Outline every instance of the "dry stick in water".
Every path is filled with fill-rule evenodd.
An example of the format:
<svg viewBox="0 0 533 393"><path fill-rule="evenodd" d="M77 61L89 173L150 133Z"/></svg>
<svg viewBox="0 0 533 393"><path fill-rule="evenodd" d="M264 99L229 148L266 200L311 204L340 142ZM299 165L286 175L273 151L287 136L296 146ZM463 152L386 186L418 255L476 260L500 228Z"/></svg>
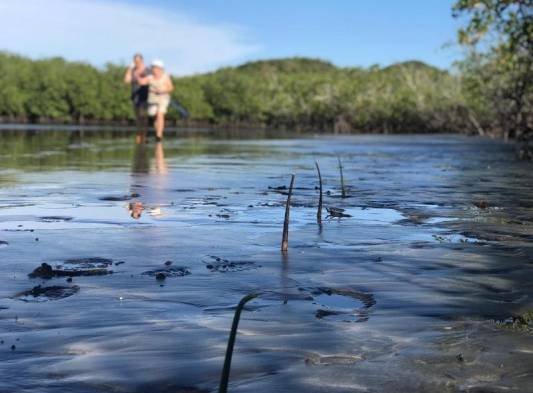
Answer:
<svg viewBox="0 0 533 393"><path fill-rule="evenodd" d="M315 161L316 168L318 173L319 185L319 200L317 214L317 220L318 224L321 224L322 213L323 205L323 190L321 174L319 166L318 161Z"/></svg>
<svg viewBox="0 0 533 393"><path fill-rule="evenodd" d="M341 196L342 198L346 198L346 193L344 181L343 172L342 162L341 161L340 156L337 156L338 160L339 168L340 172L341 190Z"/></svg>
<svg viewBox="0 0 533 393"><path fill-rule="evenodd" d="M289 225L290 209L290 205L293 187L295 176L296 175L292 174L286 205L284 222L281 249L282 252L287 252L288 248L288 239Z"/></svg>
<svg viewBox="0 0 533 393"><path fill-rule="evenodd" d="M246 303L260 295L252 293L243 297L238 304L236 308L229 338L225 357L224 364L219 387L219 393L227 393L231 364L231 363L236 336L241 313Z"/></svg>

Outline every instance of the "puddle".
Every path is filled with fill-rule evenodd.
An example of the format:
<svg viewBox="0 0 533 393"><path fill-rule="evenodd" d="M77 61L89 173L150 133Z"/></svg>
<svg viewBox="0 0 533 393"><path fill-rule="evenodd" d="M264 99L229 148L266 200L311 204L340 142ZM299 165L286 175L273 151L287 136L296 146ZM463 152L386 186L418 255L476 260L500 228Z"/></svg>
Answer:
<svg viewBox="0 0 533 393"><path fill-rule="evenodd" d="M444 235L436 234L431 235L431 236L434 241L441 243L479 243L479 239L478 239L460 234L442 234Z"/></svg>
<svg viewBox="0 0 533 393"><path fill-rule="evenodd" d="M368 320L370 310L376 303L373 295L349 289L323 288L313 291L313 303L320 307L316 312L315 316L319 319L324 319L333 321L348 322L364 322Z"/></svg>
<svg viewBox="0 0 533 393"><path fill-rule="evenodd" d="M30 290L26 291L20 293L15 296L16 299L21 300L25 302L43 302L57 300L69 297L75 294L79 291L79 286L71 286L67 287L61 286L53 286L43 287L39 285L34 287Z"/></svg>

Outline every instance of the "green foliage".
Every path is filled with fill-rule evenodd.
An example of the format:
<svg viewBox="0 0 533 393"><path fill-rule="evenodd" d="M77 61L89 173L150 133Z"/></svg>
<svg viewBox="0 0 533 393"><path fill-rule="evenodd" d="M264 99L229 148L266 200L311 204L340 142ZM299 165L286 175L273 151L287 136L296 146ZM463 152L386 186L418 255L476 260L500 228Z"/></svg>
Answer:
<svg viewBox="0 0 533 393"><path fill-rule="evenodd" d="M454 16L459 17L464 16L468 17L466 26L459 30L458 41L470 49L470 53L464 61L459 64L463 78L464 93L470 104L471 111L493 132L509 137L524 139L533 137L533 54L533 0L457 0L453 8Z"/></svg>
<svg viewBox="0 0 533 393"><path fill-rule="evenodd" d="M503 321L496 321L497 326L501 327L515 331L533 333L533 310L529 310L517 316L511 317Z"/></svg>
<svg viewBox="0 0 533 393"><path fill-rule="evenodd" d="M346 132L421 132L462 131L471 127L465 115L466 111L459 78L446 72L415 61L398 64L382 69L376 66L367 69L355 68L338 68L327 62L302 58L250 62L238 67L222 69L214 73L174 79L176 90L171 94L188 109L193 122L220 124L239 124ZM87 64L67 62L61 59L52 59L35 61L5 53L0 53L0 116L17 120L73 122L101 121L106 122L121 122L134 120L129 95L129 87L123 84L124 67L109 64L101 70ZM180 116L173 110L169 110L169 121L176 121Z"/></svg>

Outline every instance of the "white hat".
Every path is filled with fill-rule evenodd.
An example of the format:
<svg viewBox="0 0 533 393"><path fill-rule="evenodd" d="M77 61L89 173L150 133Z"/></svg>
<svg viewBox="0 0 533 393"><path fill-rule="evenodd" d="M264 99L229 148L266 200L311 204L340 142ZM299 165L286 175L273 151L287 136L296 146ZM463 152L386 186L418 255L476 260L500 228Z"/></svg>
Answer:
<svg viewBox="0 0 533 393"><path fill-rule="evenodd" d="M152 61L151 66L154 67L164 68L164 64L162 60L158 59L156 59Z"/></svg>

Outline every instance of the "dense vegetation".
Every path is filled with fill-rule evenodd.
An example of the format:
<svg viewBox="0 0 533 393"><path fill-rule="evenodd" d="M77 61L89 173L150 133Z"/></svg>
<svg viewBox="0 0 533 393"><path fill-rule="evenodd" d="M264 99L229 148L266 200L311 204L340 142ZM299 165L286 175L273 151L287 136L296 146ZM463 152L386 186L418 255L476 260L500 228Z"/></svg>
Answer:
<svg viewBox="0 0 533 393"><path fill-rule="evenodd" d="M502 135L506 137L526 139L533 134L533 27L532 20L533 0L457 0L453 10L455 16L467 16L466 25L459 33L459 41L469 49L468 57L458 64L457 72L451 73L415 61L396 64L388 67L352 68L339 68L327 62L315 59L295 58L253 62L203 75L175 78L176 89L172 95L190 111L189 124L203 124L284 127L342 132L426 132L447 131ZM16 55L0 52L0 118L6 121L53 122L132 122L133 115L129 100L129 88L122 83L124 68L110 63L100 70L84 63L67 62L59 58L33 61ZM180 121L178 113L171 110L169 117L171 121Z"/></svg>
<svg viewBox="0 0 533 393"><path fill-rule="evenodd" d="M175 79L175 97L191 112L191 121L221 124L247 124L282 127L311 128L321 130L397 132L402 131L456 131L471 127L466 116L467 110L458 78L448 73L418 62L402 63L385 68L373 67L369 69L352 68L342 69L320 60L294 58L250 63L234 68L226 68L210 74ZM97 69L87 64L67 62L58 58L34 61L6 53L0 53L0 116L11 120L76 122L99 121L131 121L133 115L129 101L129 89L122 82L124 68L109 64L103 69ZM170 119L178 119L178 114L171 111Z"/></svg>
<svg viewBox="0 0 533 393"><path fill-rule="evenodd" d="M467 18L466 26L458 31L458 39L469 51L465 60L459 63L465 97L472 111L485 123L483 128L478 129L480 133L488 132L510 138L532 142L533 135L533 0L457 0L453 8L454 16ZM523 152L533 158L533 146Z"/></svg>

